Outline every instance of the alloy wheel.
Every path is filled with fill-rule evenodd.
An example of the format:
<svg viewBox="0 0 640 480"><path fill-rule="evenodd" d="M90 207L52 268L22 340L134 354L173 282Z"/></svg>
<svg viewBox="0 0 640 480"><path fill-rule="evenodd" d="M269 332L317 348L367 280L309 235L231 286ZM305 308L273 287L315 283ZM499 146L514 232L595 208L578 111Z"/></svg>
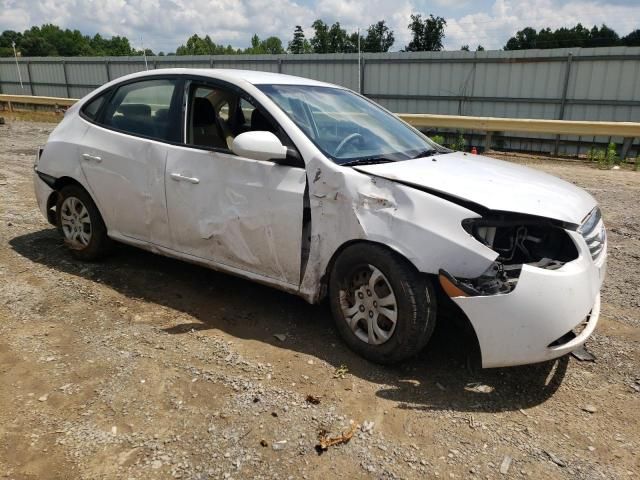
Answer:
<svg viewBox="0 0 640 480"><path fill-rule="evenodd" d="M389 281L379 269L372 265L368 265L354 272L349 280L346 288L340 290L340 305L345 320L352 331L363 342L374 345L380 345L388 341L395 331L398 311L396 297Z"/></svg>
<svg viewBox="0 0 640 480"><path fill-rule="evenodd" d="M64 199L62 204L60 214L60 222L65 239L77 248L84 248L88 246L91 240L92 232L92 228L90 216L88 210L81 200L76 197L71 196Z"/></svg>

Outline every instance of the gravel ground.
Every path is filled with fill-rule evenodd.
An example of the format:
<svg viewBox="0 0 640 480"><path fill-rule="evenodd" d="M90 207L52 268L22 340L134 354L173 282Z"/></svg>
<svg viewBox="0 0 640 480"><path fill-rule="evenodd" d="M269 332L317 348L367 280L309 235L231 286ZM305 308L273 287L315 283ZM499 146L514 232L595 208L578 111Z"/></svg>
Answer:
<svg viewBox="0 0 640 480"><path fill-rule="evenodd" d="M475 371L466 367L466 343L443 318L430 344L420 358L391 369L370 364L350 352L339 340L326 306L310 306L295 297L236 278L122 246L104 263L86 264L74 261L36 207L30 179L34 148L44 143L52 124L11 121L0 129L0 476L13 479L274 478L520 478L611 479L637 478L640 473L638 449L640 442L640 295L640 214L640 172L603 171L578 163L508 157L567 179L589 190L600 201L610 233L608 277L604 288L601 323L587 346L597 357L595 364L570 359L527 367ZM324 430L331 436L354 431L351 441L317 453L318 435Z"/></svg>

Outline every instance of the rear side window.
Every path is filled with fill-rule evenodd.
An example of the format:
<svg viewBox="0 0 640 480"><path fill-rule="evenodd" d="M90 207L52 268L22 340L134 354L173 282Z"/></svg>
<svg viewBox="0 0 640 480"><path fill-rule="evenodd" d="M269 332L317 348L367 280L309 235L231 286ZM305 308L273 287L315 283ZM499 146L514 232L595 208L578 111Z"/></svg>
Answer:
<svg viewBox="0 0 640 480"><path fill-rule="evenodd" d="M172 111L172 101L177 91L177 79L159 79L142 81L125 85L119 88L115 93L106 108L102 124L130 134L168 141L179 141L180 131L178 125L173 125L175 116Z"/></svg>
<svg viewBox="0 0 640 480"><path fill-rule="evenodd" d="M107 97L109 92L107 92L94 99L88 103L83 107L82 112L85 116L92 120L95 120L97 116L100 109L104 103Z"/></svg>

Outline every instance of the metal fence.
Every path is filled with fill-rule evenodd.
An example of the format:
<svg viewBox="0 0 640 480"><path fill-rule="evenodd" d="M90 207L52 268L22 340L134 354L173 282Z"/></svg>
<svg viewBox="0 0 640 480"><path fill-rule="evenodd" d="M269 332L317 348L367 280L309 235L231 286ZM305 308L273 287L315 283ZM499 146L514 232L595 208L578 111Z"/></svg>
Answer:
<svg viewBox="0 0 640 480"><path fill-rule="evenodd" d="M228 56L185 56L147 57L148 69L178 67L253 69L302 76L342 85L360 92L397 113L426 113L491 117L533 118L602 121L640 121L640 47L610 47L606 48L468 52L461 51L369 54L363 54L359 60L357 54ZM0 93L71 97L82 97L98 86L118 77L145 69L145 59L141 57L73 57L65 58L19 58L22 88L14 58L0 59ZM515 133L496 138L507 148L530 151L554 151L569 154L584 151L595 143L622 142L622 138L534 135ZM467 139L481 145L481 136L466 130ZM633 144L630 152L637 155L640 146Z"/></svg>

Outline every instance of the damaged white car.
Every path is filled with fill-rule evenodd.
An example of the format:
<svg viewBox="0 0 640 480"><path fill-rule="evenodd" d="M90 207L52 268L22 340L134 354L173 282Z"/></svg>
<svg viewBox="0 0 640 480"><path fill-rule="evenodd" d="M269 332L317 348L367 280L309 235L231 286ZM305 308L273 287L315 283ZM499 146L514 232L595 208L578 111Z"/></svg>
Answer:
<svg viewBox="0 0 640 480"><path fill-rule="evenodd" d="M299 295L313 304L328 297L339 332L352 349L374 362L392 363L414 355L428 343L438 317L438 301L450 303L466 316L476 335L484 368L531 363L559 357L581 346L592 333L598 320L606 257L606 231L596 201L583 190L544 173L494 159L447 150L369 100L345 88L297 77L253 71L201 69L166 69L129 75L102 86L70 108L37 157L34 180L40 210L57 227L76 258L94 260L105 254L114 240L251 279Z"/></svg>

